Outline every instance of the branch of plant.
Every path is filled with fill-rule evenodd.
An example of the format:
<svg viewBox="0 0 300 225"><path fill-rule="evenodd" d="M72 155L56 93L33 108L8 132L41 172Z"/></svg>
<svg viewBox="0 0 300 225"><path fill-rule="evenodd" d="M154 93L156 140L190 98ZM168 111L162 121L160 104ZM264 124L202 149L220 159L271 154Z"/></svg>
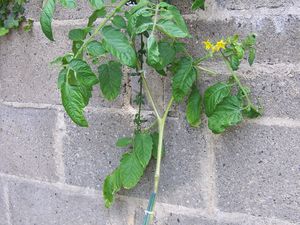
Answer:
<svg viewBox="0 0 300 225"><path fill-rule="evenodd" d="M76 59L81 53L86 46L98 33L106 24L110 19L114 17L117 12L126 4L128 0L122 0L111 13L107 15L103 21L101 22L88 39L87 38L79 49L75 56Z"/></svg>
<svg viewBox="0 0 300 225"><path fill-rule="evenodd" d="M222 56L225 63L232 76L234 80L237 84L238 86L241 90L247 101L248 105L249 106L253 105L247 92L244 88L240 81L239 77L237 75L231 67L230 63L226 57L223 53L221 50L221 52Z"/></svg>
<svg viewBox="0 0 300 225"><path fill-rule="evenodd" d="M214 71L207 68L201 67L203 66L198 65L197 67L201 70L210 74L210 75L214 76L218 75L218 73Z"/></svg>
<svg viewBox="0 0 300 225"><path fill-rule="evenodd" d="M141 75L140 75L143 81L143 82L147 96L151 105L158 120L159 122L161 119L161 117L158 111L158 109L156 105L156 103L155 103L153 98L147 81L144 75L145 72L143 71L141 71Z"/></svg>

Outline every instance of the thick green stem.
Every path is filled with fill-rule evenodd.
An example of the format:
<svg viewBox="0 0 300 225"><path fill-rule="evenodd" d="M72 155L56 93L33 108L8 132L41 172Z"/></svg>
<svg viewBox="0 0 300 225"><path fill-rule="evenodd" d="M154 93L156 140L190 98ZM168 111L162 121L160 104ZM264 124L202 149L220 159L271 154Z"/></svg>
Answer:
<svg viewBox="0 0 300 225"><path fill-rule="evenodd" d="M168 104L167 108L166 109L162 118L161 117L157 117L158 125L158 131L159 135L158 146L157 157L155 174L154 179L154 188L153 192L149 201L148 209L147 209L143 225L147 225L152 224L152 223L154 216L154 211L157 193L158 193L158 190L160 179L161 164L162 156L163 145L164 135L165 126L168 114L172 106L174 100L173 97L172 97ZM148 94L151 95L150 91Z"/></svg>

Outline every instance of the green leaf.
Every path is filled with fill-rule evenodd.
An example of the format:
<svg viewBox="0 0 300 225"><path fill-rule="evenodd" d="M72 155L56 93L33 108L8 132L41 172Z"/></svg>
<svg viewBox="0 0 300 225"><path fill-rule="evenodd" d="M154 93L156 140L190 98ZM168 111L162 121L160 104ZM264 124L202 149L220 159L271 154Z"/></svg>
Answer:
<svg viewBox="0 0 300 225"><path fill-rule="evenodd" d="M190 37L189 33L188 33L180 27L173 22L169 20L164 19L160 19L157 24L157 28L167 35L172 38L183 38Z"/></svg>
<svg viewBox="0 0 300 225"><path fill-rule="evenodd" d="M114 17L112 21L113 25L114 25L118 28L121 29L123 28L124 30L127 26L126 27L126 22L122 16L118 15L114 16Z"/></svg>
<svg viewBox="0 0 300 225"><path fill-rule="evenodd" d="M224 98L225 98L230 95L231 90L231 86L228 84L221 82L219 82L212 86L208 87L204 94L204 102L206 115L209 117L210 116L213 114L218 104L222 102Z"/></svg>
<svg viewBox="0 0 300 225"><path fill-rule="evenodd" d="M121 63L133 68L137 67L136 66L137 61L137 57L135 52L133 48L130 44L126 36L120 31L116 29L111 26L106 26L102 29L103 39L103 43L107 51L111 52L110 53L121 61Z"/></svg>
<svg viewBox="0 0 300 225"><path fill-rule="evenodd" d="M256 108L256 107L252 105L243 110L243 115L244 115L249 118L251 119L256 118L262 115L262 110Z"/></svg>
<svg viewBox="0 0 300 225"><path fill-rule="evenodd" d="M69 68L73 70L76 74L77 82L78 80L79 84L83 85L89 88L91 88L91 87L99 82L96 76L93 72L91 68L85 61L78 59L74 59L70 62L69 67Z"/></svg>
<svg viewBox="0 0 300 225"><path fill-rule="evenodd" d="M77 41L81 41L85 39L90 29L72 29L71 31L70 29L68 36L70 40Z"/></svg>
<svg viewBox="0 0 300 225"><path fill-rule="evenodd" d="M105 8L100 8L102 9L95 10L89 18L88 23L88 27L91 27L93 24L97 19L97 18L101 18L105 17L107 12L106 12Z"/></svg>
<svg viewBox="0 0 300 225"><path fill-rule="evenodd" d="M231 67L234 71L238 70L239 66L241 62L239 57L237 55L233 55L229 57L229 62Z"/></svg>
<svg viewBox="0 0 300 225"><path fill-rule="evenodd" d="M118 168L115 170L114 170L112 174L106 177L106 178L103 185L103 195L105 202L105 204L106 208L110 208L115 198L115 194L120 190L122 186L120 169Z"/></svg>
<svg viewBox="0 0 300 225"><path fill-rule="evenodd" d="M196 10L200 8L204 10L205 4L205 0L194 0L193 4L192 5L192 10Z"/></svg>
<svg viewBox="0 0 300 225"><path fill-rule="evenodd" d="M197 71L196 70L193 66L193 59L189 57L182 57L179 62L175 69L175 74L172 78L172 92L174 99L178 102L182 100L189 92L192 86L192 85L196 79L197 75Z"/></svg>
<svg viewBox="0 0 300 225"><path fill-rule="evenodd" d="M190 36L189 33L187 26L184 19L183 18L179 10L173 5L171 5L165 2L161 2L160 5L162 7L168 10L164 11L162 11L160 16L161 16L162 19L169 20L169 21L171 20L175 23L177 27L189 36Z"/></svg>
<svg viewBox="0 0 300 225"><path fill-rule="evenodd" d="M6 35L9 31L10 30L3 27L0 27L0 37Z"/></svg>
<svg viewBox="0 0 300 225"><path fill-rule="evenodd" d="M56 1L54 0L47 0L44 5L42 11L40 18L40 22L42 30L45 35L49 40L54 41L52 29L52 25L53 13L54 15Z"/></svg>
<svg viewBox="0 0 300 225"><path fill-rule="evenodd" d="M147 166L151 158L152 152L152 147L153 143L152 142L152 138L150 134L144 133L138 133L140 134L136 134L134 138L134 152L139 160L139 161L144 168Z"/></svg>
<svg viewBox="0 0 300 225"><path fill-rule="evenodd" d="M75 8L76 6L77 5L75 0L60 0L60 2L64 7L69 8Z"/></svg>
<svg viewBox="0 0 300 225"><path fill-rule="evenodd" d="M151 134L152 140L153 141L152 156L155 159L157 159L158 151L159 135L159 133L157 132L155 132ZM164 157L165 153L165 147L163 144L162 151L162 157Z"/></svg>
<svg viewBox="0 0 300 225"><path fill-rule="evenodd" d="M64 83L65 82L66 82L67 71L69 71L65 68L61 70L58 77L57 84L58 88L61 89Z"/></svg>
<svg viewBox="0 0 300 225"><path fill-rule="evenodd" d="M143 168L138 159L134 153L127 153L125 154L124 154L121 160L120 167L120 174L122 185L125 189L130 189L136 186L140 179L143 174L144 169Z"/></svg>
<svg viewBox="0 0 300 225"><path fill-rule="evenodd" d="M249 52L248 61L249 65L252 66L254 62L256 54L256 52L255 48L250 48Z"/></svg>
<svg viewBox="0 0 300 225"><path fill-rule="evenodd" d="M186 115L188 123L192 126L195 127L199 127L199 126L201 123L202 102L202 98L200 93L196 85L193 85L191 93L188 99L186 111Z"/></svg>
<svg viewBox="0 0 300 225"><path fill-rule="evenodd" d="M83 88L79 86L72 86L65 82L61 85L61 89L62 103L67 113L74 122L78 125L84 127L88 127L88 123L84 116L83 110L86 105L86 99Z"/></svg>
<svg viewBox="0 0 300 225"><path fill-rule="evenodd" d="M123 137L125 138L121 138L117 140L116 145L118 147L122 147L120 148L126 147L132 144L133 141L131 137Z"/></svg>
<svg viewBox="0 0 300 225"><path fill-rule="evenodd" d="M154 36L155 35L150 35L147 41L147 63L150 65L155 65L160 63L160 54L158 44Z"/></svg>
<svg viewBox="0 0 300 225"><path fill-rule="evenodd" d="M229 96L224 99L217 107L215 111L208 119L208 126L212 131L214 133L219 134L225 131L225 129L229 127L237 124L241 122L243 118L242 115L242 103L240 99L236 96Z"/></svg>
<svg viewBox="0 0 300 225"><path fill-rule="evenodd" d="M249 35L248 35L242 43L243 48L246 49L252 48L256 43L256 36L255 34L251 34Z"/></svg>
<svg viewBox="0 0 300 225"><path fill-rule="evenodd" d="M117 62L113 61L111 61L106 64L100 65L98 69L100 85L101 90L105 98L110 101L115 99L119 96L121 89L121 83L122 75L121 64Z"/></svg>
<svg viewBox="0 0 300 225"><path fill-rule="evenodd" d="M93 57L98 57L103 55L107 52L106 51L103 47L101 43L97 41L93 41L89 42L86 48L88 54Z"/></svg>
<svg viewBox="0 0 300 225"><path fill-rule="evenodd" d="M90 3L94 9L99 9L103 7L104 5L104 1L102 0L89 0Z"/></svg>

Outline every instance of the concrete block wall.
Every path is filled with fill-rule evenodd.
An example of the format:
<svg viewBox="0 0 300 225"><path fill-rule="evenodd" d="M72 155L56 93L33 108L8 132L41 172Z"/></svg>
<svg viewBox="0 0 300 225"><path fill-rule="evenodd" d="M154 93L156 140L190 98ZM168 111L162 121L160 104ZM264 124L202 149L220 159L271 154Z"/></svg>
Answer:
<svg viewBox="0 0 300 225"><path fill-rule="evenodd" d="M155 225L300 225L300 53L300 1L246 0L207 0L207 10L192 12L190 7L192 0L173 0L183 12L194 37L188 41L190 49L194 55L203 53L201 42L209 37L213 40L237 33L243 36L252 31L258 34L258 57L253 67L242 66L240 73L243 81L253 89L253 94L265 106L265 114L262 118L245 122L221 135L213 135L207 128L206 120L200 129L189 128L184 119L183 107L178 107L169 119L166 134L166 155L163 162ZM38 21L34 24L33 31L29 33L17 31L0 40L0 225L140 225L152 185L154 165L150 165L138 187L131 191L122 191L111 209L104 209L101 193L101 187L105 176L115 168L124 150L115 148L114 144L118 137L131 134L133 125L134 107L131 103L132 96L136 91L136 80L125 79L122 94L116 102L110 104L98 97L99 90L95 90L94 97L86 113L90 124L90 128L79 128L70 121L61 106L56 84L58 69L49 65L51 59L71 49L67 34L69 29L83 25L90 11L85 0L80 0L78 10L70 11L58 8L54 24L56 41L52 44L42 35ZM226 72L219 62L210 64L224 75L215 79L203 74L201 90L214 81L224 79ZM160 79L152 79L153 86L163 93L159 104L164 105L169 95L168 82L160 86ZM38 20L42 2L31 0L27 7L27 15Z"/></svg>

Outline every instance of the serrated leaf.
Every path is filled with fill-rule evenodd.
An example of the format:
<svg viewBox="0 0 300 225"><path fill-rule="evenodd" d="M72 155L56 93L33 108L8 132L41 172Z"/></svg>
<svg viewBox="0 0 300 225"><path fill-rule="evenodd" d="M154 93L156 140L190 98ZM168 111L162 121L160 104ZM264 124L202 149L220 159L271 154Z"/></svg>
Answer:
<svg viewBox="0 0 300 225"><path fill-rule="evenodd" d="M61 88L64 83L65 81L66 83L66 78L68 69L65 68L61 70L58 77L57 84L58 88L61 89Z"/></svg>
<svg viewBox="0 0 300 225"><path fill-rule="evenodd" d="M160 54L158 44L154 36L152 35L150 35L147 41L147 62L148 64L154 66L152 65L159 64L160 62Z"/></svg>
<svg viewBox="0 0 300 225"><path fill-rule="evenodd" d="M189 92L197 76L197 72L195 68L193 66L193 62L192 58L188 57L184 57L182 58L181 58L175 70L175 74L172 78L172 94L176 102L183 100L183 99Z"/></svg>
<svg viewBox="0 0 300 225"><path fill-rule="evenodd" d="M157 24L157 27L159 30L167 35L172 38L185 38L190 36L188 32L187 32L177 25L172 21L164 19L160 19Z"/></svg>
<svg viewBox="0 0 300 225"><path fill-rule="evenodd" d="M160 5L160 7L162 7L166 9L166 10L161 12L160 15L162 19L169 20L169 21L172 20L180 30L187 34L187 36L189 36L189 32L187 26L183 17L178 9L173 5L171 5L165 2L161 2Z"/></svg>
<svg viewBox="0 0 300 225"><path fill-rule="evenodd" d="M235 54L229 57L229 62L232 69L233 70L235 71L238 70L239 66L241 62L239 57Z"/></svg>
<svg viewBox="0 0 300 225"><path fill-rule="evenodd" d="M103 7L104 5L104 1L102 0L89 0L89 1L91 5L94 9L99 9Z"/></svg>
<svg viewBox="0 0 300 225"><path fill-rule="evenodd" d="M90 88L99 82L96 76L93 72L90 66L84 61L80 59L74 59L70 62L69 67L69 68L73 70L76 74L77 81L82 85L83 85Z"/></svg>
<svg viewBox="0 0 300 225"><path fill-rule="evenodd" d="M125 189L130 189L136 186L137 183L139 182L144 170L137 157L136 154L132 153L127 153L125 154L124 154L121 160L120 167L120 174L122 185Z"/></svg>
<svg viewBox="0 0 300 225"><path fill-rule="evenodd" d="M56 1L54 0L47 0L44 5L42 11L40 18L40 22L42 30L45 35L49 40L54 41L52 29L52 25L53 13L54 15Z"/></svg>
<svg viewBox="0 0 300 225"><path fill-rule="evenodd" d="M153 141L152 156L155 159L157 159L158 151L159 135L159 133L157 132L155 132L151 134L152 140ZM165 153L165 147L163 144L162 151L162 157L164 157Z"/></svg>
<svg viewBox="0 0 300 225"><path fill-rule="evenodd" d="M114 16L114 17L112 21L113 25L120 29L124 29L128 26L126 26L126 22L122 16L118 15Z"/></svg>
<svg viewBox="0 0 300 225"><path fill-rule="evenodd" d="M118 168L115 170L114 170L112 174L106 177L106 178L103 185L103 195L105 202L105 204L106 208L110 208L115 198L115 194L120 190L122 186L120 169Z"/></svg>
<svg viewBox="0 0 300 225"><path fill-rule="evenodd" d="M86 105L86 102L85 97L83 93L82 87L69 85L69 84L65 82L61 85L61 89L62 103L67 113L74 122L78 125L83 127L87 127L88 126L88 122L85 118L83 110Z"/></svg>
<svg viewBox="0 0 300 225"><path fill-rule="evenodd" d="M249 35L248 35L242 43L244 49L248 49L253 47L256 43L256 36L255 34L251 34Z"/></svg>
<svg viewBox="0 0 300 225"><path fill-rule="evenodd" d="M93 41L89 42L86 48L88 54L93 57L98 57L103 55L107 52L106 51L103 47L101 43L97 41Z"/></svg>
<svg viewBox="0 0 300 225"><path fill-rule="evenodd" d="M121 83L122 75L121 64L117 62L113 61L111 61L107 63L109 64L104 64L100 65L98 69L100 85L101 90L105 98L110 101L115 99L119 96L121 89Z"/></svg>
<svg viewBox="0 0 300 225"><path fill-rule="evenodd" d="M209 117L210 116L213 114L218 104L222 102L224 98L225 98L230 95L231 90L231 86L228 84L221 82L219 82L208 88L207 89L204 94L204 102L206 115Z"/></svg>
<svg viewBox="0 0 300 225"><path fill-rule="evenodd" d="M140 134L136 134L134 138L134 152L139 160L139 161L144 168L147 166L151 158L152 152L152 146L153 144L152 139L150 134L144 133L138 133Z"/></svg>
<svg viewBox="0 0 300 225"><path fill-rule="evenodd" d="M248 61L249 65L252 66L254 62L256 54L256 52L255 48L250 48L249 52Z"/></svg>
<svg viewBox="0 0 300 225"><path fill-rule="evenodd" d="M77 41L81 41L85 39L89 31L89 29L85 28L87 29L83 29L77 28L78 29L74 29L70 30L68 36L70 40Z"/></svg>
<svg viewBox="0 0 300 225"><path fill-rule="evenodd" d="M240 99L236 96L229 96L224 99L217 107L215 111L208 119L208 126L212 131L214 133L219 134L225 131L225 129L229 127L237 124L241 122L243 118L242 115L242 103Z"/></svg>
<svg viewBox="0 0 300 225"><path fill-rule="evenodd" d="M136 66L137 61L137 57L135 52L133 48L130 44L126 36L120 31L116 29L111 26L105 26L102 30L103 40L104 38L103 43L107 51L111 52L110 53L121 61L121 63L133 68L137 67Z"/></svg>
<svg viewBox="0 0 300 225"><path fill-rule="evenodd" d="M69 8L75 8L76 6L77 5L75 0L60 0L60 2L64 7Z"/></svg>
<svg viewBox="0 0 300 225"><path fill-rule="evenodd" d="M205 0L194 0L193 4L192 5L192 10L196 10L200 8L204 10L205 4Z"/></svg>
<svg viewBox="0 0 300 225"><path fill-rule="evenodd" d="M107 12L106 12L105 8L100 8L102 9L95 10L89 18L88 23L88 27L91 27L93 24L97 19L97 18L101 18L105 17Z"/></svg>
<svg viewBox="0 0 300 225"><path fill-rule="evenodd" d="M123 137L125 138L121 138L117 140L116 145L116 146L121 148L126 147L132 144L133 141L131 137Z"/></svg>
<svg viewBox="0 0 300 225"><path fill-rule="evenodd" d="M201 123L202 102L202 98L200 93L196 85L193 85L191 93L188 99L186 111L186 117L189 124L194 127L198 127Z"/></svg>

